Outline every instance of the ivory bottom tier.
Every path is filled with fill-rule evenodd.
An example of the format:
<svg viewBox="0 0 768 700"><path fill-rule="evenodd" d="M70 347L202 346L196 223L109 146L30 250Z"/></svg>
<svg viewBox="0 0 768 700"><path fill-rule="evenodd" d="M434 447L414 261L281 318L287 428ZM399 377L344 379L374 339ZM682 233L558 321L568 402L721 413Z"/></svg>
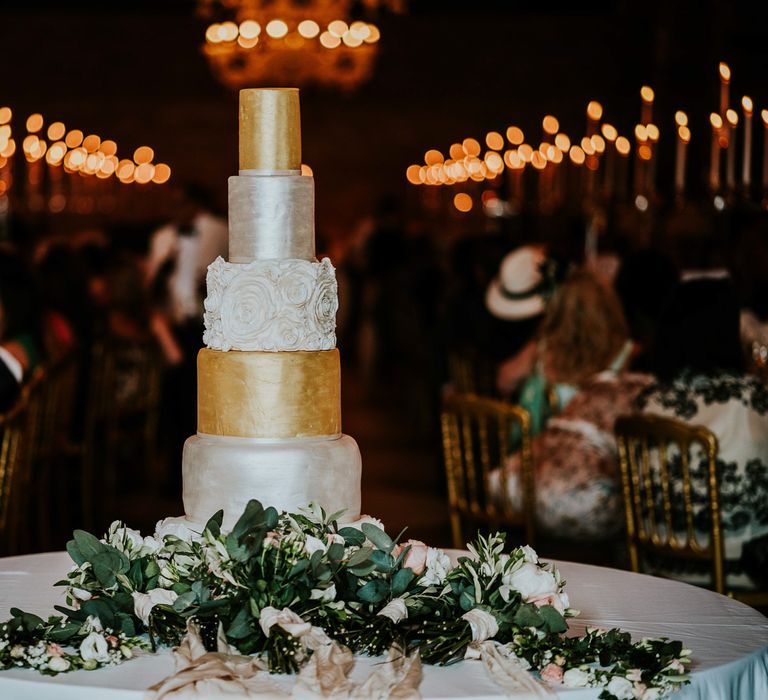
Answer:
<svg viewBox="0 0 768 700"><path fill-rule="evenodd" d="M358 519L360 514L361 457L356 441L347 435L314 439L278 439L272 440L212 435L200 433L186 440L183 453L183 500L187 520L203 525L219 508L224 510L223 528L232 527L250 499L256 499L279 510L296 511L311 502L319 503L328 513L345 510L339 521L350 522Z"/></svg>

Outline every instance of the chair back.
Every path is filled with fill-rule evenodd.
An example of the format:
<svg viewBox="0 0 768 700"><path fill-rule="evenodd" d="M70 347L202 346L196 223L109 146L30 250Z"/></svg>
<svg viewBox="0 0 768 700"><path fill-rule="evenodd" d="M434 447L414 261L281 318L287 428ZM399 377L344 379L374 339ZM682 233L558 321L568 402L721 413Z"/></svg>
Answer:
<svg viewBox="0 0 768 700"><path fill-rule="evenodd" d="M530 418L527 411L521 407L493 399L470 394L456 394L444 399L441 414L442 437L454 547L463 547L466 543L462 531L462 519L484 523L493 527L506 526L523 527L527 541L532 544L534 540L534 488L530 434ZM511 436L516 426L522 437L520 455L522 499L522 512L513 511L508 498L508 475L503 466L508 455ZM492 494L489 488L492 473L498 473L499 487Z"/></svg>
<svg viewBox="0 0 768 700"><path fill-rule="evenodd" d="M670 558L711 561L713 588L719 593L725 593L722 537L717 469L718 442L714 434L705 428L658 416L638 414L620 417L615 424L622 480L630 561L633 571L640 571L640 553ZM703 542L699 539L701 531L700 515L694 507L694 493L706 492L709 537ZM696 444L702 451L699 455Z"/></svg>
<svg viewBox="0 0 768 700"><path fill-rule="evenodd" d="M16 538L18 527L18 520L21 510L17 502L22 480L28 477L25 473L27 464L25 434L29 420L27 404L23 397L7 413L0 415L0 549L9 554L16 551Z"/></svg>

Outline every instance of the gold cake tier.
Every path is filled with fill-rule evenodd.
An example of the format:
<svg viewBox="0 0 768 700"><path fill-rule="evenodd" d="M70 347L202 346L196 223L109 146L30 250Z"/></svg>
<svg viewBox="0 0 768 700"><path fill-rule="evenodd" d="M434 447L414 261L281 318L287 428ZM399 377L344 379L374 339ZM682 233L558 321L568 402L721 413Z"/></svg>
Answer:
<svg viewBox="0 0 768 700"><path fill-rule="evenodd" d="M263 352L219 351L203 348L198 355L198 432L212 435L275 439L327 436L335 436L341 434L340 381L339 350L283 352Z"/></svg>

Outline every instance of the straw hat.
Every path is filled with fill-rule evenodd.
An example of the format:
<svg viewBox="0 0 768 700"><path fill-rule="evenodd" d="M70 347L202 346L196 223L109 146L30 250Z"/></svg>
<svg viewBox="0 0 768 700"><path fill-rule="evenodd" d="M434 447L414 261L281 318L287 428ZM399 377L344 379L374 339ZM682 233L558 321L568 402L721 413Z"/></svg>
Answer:
<svg viewBox="0 0 768 700"><path fill-rule="evenodd" d="M547 302L554 288L553 272L551 262L547 257L543 248L536 246L523 246L506 255L501 263L498 275L490 284L486 293L486 305L491 314L503 320L521 320L531 318L544 312Z"/></svg>

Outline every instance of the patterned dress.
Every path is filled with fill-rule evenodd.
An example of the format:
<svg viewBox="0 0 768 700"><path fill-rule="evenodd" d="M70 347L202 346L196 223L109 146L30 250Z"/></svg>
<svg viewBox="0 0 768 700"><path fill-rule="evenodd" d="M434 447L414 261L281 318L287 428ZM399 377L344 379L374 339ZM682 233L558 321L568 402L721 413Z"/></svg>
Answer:
<svg viewBox="0 0 768 700"><path fill-rule="evenodd" d="M722 524L725 549L727 585L733 588L755 588L757 584L746 572L741 563L742 547L759 537L768 538L768 389L758 377L725 373L714 376L696 375L686 371L670 383L651 386L638 397L637 405L640 410L706 427L714 433L719 443L718 463ZM706 542L710 526L706 484L707 462L703 455L691 459L692 471L694 516L699 538ZM706 584L710 579L708 569L690 565L676 569L660 569L660 573L693 583Z"/></svg>
<svg viewBox="0 0 768 700"><path fill-rule="evenodd" d="M623 529L624 521L620 474L613 427L617 417L632 412L638 394L652 383L652 377L641 374L604 371L585 383L559 415L549 420L543 431L532 440L537 526L546 533L570 539L597 541L617 536ZM508 497L514 509L522 509L519 475L519 456L516 452L508 458L505 467L508 473ZM490 488L499 492L501 480L498 474L492 474Z"/></svg>

